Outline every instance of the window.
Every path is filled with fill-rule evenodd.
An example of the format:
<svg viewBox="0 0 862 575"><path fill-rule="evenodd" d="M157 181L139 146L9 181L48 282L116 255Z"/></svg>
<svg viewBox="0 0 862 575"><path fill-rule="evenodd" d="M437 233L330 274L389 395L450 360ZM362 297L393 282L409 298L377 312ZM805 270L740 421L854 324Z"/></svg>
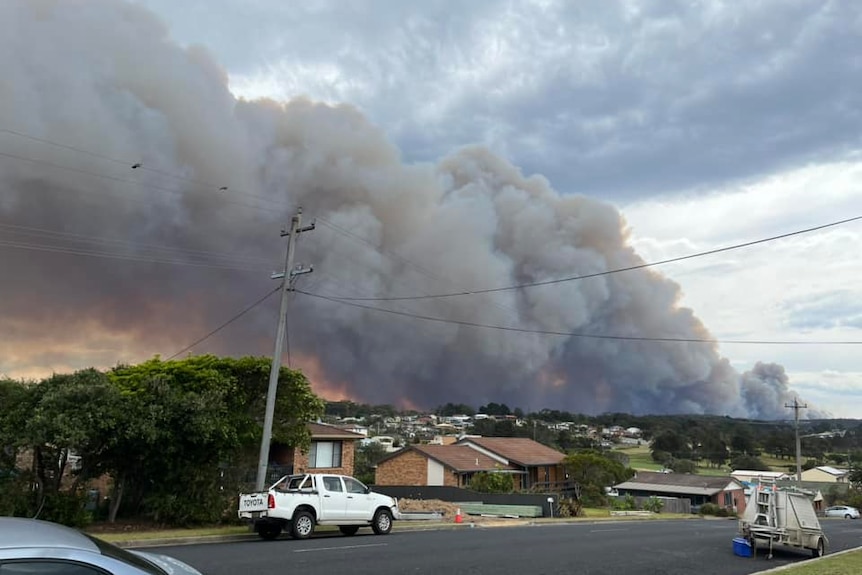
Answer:
<svg viewBox="0 0 862 575"><path fill-rule="evenodd" d="M78 563L63 561L33 560L33 561L24 560L0 564L0 575L104 575L105 572L99 569Z"/></svg>
<svg viewBox="0 0 862 575"><path fill-rule="evenodd" d="M724 505L725 507L729 507L733 506L733 494L730 492L724 492Z"/></svg>
<svg viewBox="0 0 862 575"><path fill-rule="evenodd" d="M362 494L366 493L367 489L362 483L357 480L350 478L345 477L344 480L347 488L347 492L351 493Z"/></svg>
<svg viewBox="0 0 862 575"><path fill-rule="evenodd" d="M326 490L332 492L343 492L341 481L339 477L329 476L323 476L323 482Z"/></svg>
<svg viewBox="0 0 862 575"><path fill-rule="evenodd" d="M342 445L340 441L338 442L312 442L309 454L309 468L336 468L341 467L342 461Z"/></svg>

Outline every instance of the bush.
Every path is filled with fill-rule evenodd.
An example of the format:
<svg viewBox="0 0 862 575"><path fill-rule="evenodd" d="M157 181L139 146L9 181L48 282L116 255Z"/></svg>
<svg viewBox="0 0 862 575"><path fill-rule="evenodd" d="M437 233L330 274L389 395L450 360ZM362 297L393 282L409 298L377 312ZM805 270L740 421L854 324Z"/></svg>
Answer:
<svg viewBox="0 0 862 575"><path fill-rule="evenodd" d="M88 526L93 520L92 514L85 509L86 498L84 494L76 493L60 492L46 495L37 518L58 523L72 527L81 528Z"/></svg>
<svg viewBox="0 0 862 575"><path fill-rule="evenodd" d="M699 514L704 515L711 515L716 516L719 510L719 506L713 503L709 502L701 505Z"/></svg>
<svg viewBox="0 0 862 575"><path fill-rule="evenodd" d="M487 493L511 493L514 489L514 483L513 476L507 473L487 472L478 472L470 479L470 488L476 491Z"/></svg>
<svg viewBox="0 0 862 575"><path fill-rule="evenodd" d="M660 513L664 506L664 502L660 499L658 497L652 496L645 502L643 506L644 510L649 511L656 513Z"/></svg>
<svg viewBox="0 0 862 575"><path fill-rule="evenodd" d="M722 507L721 507L717 509L716 514L715 512L716 517L725 517L725 518L730 516L730 514L726 508Z"/></svg>
<svg viewBox="0 0 862 575"><path fill-rule="evenodd" d="M574 498L561 498L559 504L559 517L577 517L581 515L583 507L580 501Z"/></svg>

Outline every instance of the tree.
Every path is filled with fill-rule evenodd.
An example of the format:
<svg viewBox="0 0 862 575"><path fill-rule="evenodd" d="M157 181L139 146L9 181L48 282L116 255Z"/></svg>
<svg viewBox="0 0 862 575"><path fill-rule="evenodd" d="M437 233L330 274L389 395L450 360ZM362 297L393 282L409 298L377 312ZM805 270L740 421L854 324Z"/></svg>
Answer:
<svg viewBox="0 0 862 575"><path fill-rule="evenodd" d="M634 473L633 469L626 468L619 462L610 459L595 451L586 451L569 455L562 461L569 478L576 483L579 488L579 498L588 500L598 504L604 497L604 488L629 479Z"/></svg>
<svg viewBox="0 0 862 575"><path fill-rule="evenodd" d="M770 467L763 462L760 458L749 455L740 455L733 458L730 464L733 470L744 470L765 471L769 471Z"/></svg>
<svg viewBox="0 0 862 575"><path fill-rule="evenodd" d="M354 470L355 477L367 485L375 483L375 470L377 465L387 454L386 448L381 444L377 442L371 442L362 445L355 451Z"/></svg>
<svg viewBox="0 0 862 575"><path fill-rule="evenodd" d="M689 449L685 437L673 430L667 429L656 435L652 442L651 447L651 452L661 451L669 453L674 457L687 457Z"/></svg>

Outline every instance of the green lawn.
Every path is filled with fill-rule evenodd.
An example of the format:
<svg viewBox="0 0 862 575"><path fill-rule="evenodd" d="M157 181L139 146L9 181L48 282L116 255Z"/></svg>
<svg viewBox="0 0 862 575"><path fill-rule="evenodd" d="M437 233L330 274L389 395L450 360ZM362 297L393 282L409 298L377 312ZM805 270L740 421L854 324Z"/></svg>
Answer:
<svg viewBox="0 0 862 575"><path fill-rule="evenodd" d="M835 556L826 555L825 557L814 561L805 561L800 564L782 570L780 575L847 575L851 574L862 573L862 550L857 550Z"/></svg>

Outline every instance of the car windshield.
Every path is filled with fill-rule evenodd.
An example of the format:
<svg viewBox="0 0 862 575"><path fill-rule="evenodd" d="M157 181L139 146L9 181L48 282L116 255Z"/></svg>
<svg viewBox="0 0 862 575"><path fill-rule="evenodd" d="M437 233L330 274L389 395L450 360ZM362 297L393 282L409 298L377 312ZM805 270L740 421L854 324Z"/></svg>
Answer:
<svg viewBox="0 0 862 575"><path fill-rule="evenodd" d="M140 556L97 538L84 533L84 535L92 541L98 548L100 552L104 555L134 566L151 575L169 575L166 571L157 566Z"/></svg>

